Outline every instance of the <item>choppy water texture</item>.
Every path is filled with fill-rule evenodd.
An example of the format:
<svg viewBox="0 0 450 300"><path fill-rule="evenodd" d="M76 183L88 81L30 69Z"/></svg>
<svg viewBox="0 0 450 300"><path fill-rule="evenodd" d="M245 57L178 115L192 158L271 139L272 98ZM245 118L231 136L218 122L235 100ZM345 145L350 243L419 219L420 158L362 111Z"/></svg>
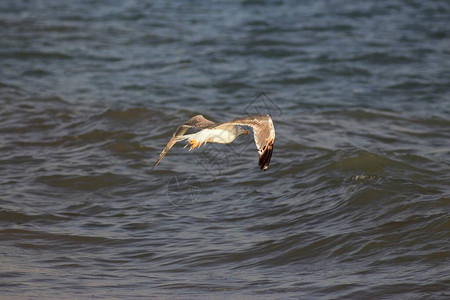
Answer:
<svg viewBox="0 0 450 300"><path fill-rule="evenodd" d="M198 1L34 1L1 0L0 9L0 299L81 299L89 298L128 299L450 299L450 5L448 1ZM177 126L197 113L220 122L253 112L269 112L274 119L277 135L272 161L267 173L257 167L257 154L251 136L241 136L231 145L208 145L190 152L178 144L152 173L151 166Z"/></svg>

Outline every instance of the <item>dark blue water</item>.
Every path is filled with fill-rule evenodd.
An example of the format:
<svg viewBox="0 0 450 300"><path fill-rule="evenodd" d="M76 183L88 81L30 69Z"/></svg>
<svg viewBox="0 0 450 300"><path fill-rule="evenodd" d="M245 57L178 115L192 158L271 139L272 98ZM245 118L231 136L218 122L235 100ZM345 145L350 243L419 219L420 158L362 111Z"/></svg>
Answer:
<svg viewBox="0 0 450 300"><path fill-rule="evenodd" d="M28 1L6 0L0 2L0 241L0 299L148 299L450 299L450 3L446 1L80 1ZM189 152L178 143L152 172L151 167L179 124L199 113L218 122L253 113L271 113L276 129L275 149L269 169L262 173L257 164L258 156L251 135L238 137L232 145L210 144Z"/></svg>

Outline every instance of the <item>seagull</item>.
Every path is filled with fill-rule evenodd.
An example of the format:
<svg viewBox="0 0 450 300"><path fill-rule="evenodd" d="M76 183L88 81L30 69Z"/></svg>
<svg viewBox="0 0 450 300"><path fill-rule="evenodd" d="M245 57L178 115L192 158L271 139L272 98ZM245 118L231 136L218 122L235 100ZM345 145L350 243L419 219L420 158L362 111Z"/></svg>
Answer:
<svg viewBox="0 0 450 300"><path fill-rule="evenodd" d="M188 120L183 124L178 127L170 140L159 156L152 169L156 167L171 148L179 141L187 140L188 144L184 148L190 145L190 151L207 143L211 143L228 144L232 142L240 135L245 134L249 134L249 132L240 126L252 128L255 142L259 156L258 166L264 171L268 168L272 155L275 137L275 131L272 119L269 115L250 115L234 119L228 122L218 123L213 122L200 115L196 115ZM192 128L201 130L192 134L184 134Z"/></svg>

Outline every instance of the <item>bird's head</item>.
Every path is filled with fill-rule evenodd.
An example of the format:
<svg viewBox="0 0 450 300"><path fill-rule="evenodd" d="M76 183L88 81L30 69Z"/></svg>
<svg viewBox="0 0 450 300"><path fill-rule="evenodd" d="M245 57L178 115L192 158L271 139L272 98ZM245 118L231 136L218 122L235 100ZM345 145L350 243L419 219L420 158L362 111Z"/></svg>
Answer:
<svg viewBox="0 0 450 300"><path fill-rule="evenodd" d="M249 134L249 131L241 127L239 127L239 132L238 130L239 135L244 134Z"/></svg>

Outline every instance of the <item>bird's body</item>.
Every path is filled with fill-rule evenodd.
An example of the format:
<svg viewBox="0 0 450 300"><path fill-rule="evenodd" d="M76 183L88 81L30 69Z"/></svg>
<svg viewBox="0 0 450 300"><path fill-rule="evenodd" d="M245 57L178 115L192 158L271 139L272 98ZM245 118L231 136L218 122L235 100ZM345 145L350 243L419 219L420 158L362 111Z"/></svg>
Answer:
<svg viewBox="0 0 450 300"><path fill-rule="evenodd" d="M193 148L198 147L196 145L200 146L207 143L212 143L227 144L233 142L236 138L238 136L242 134L248 134L248 130L247 132L238 126L234 125L229 125L222 128L213 128L209 129L207 128L190 135L185 135L179 138L179 140L188 140L189 144L194 145L190 147Z"/></svg>
<svg viewBox="0 0 450 300"><path fill-rule="evenodd" d="M154 169L174 144L179 141L187 140L188 144L184 147L190 145L190 151L207 143L212 143L227 144L233 142L240 134L248 134L249 132L240 126L251 127L253 130L255 143L260 154L259 163L260 167L265 171L268 167L272 155L275 132L272 120L269 115L256 115L239 118L223 123L215 123L206 119L201 115L197 115L178 127L176 131L167 145L160 155L153 167ZM189 128L200 128L201 130L192 134L185 134Z"/></svg>

